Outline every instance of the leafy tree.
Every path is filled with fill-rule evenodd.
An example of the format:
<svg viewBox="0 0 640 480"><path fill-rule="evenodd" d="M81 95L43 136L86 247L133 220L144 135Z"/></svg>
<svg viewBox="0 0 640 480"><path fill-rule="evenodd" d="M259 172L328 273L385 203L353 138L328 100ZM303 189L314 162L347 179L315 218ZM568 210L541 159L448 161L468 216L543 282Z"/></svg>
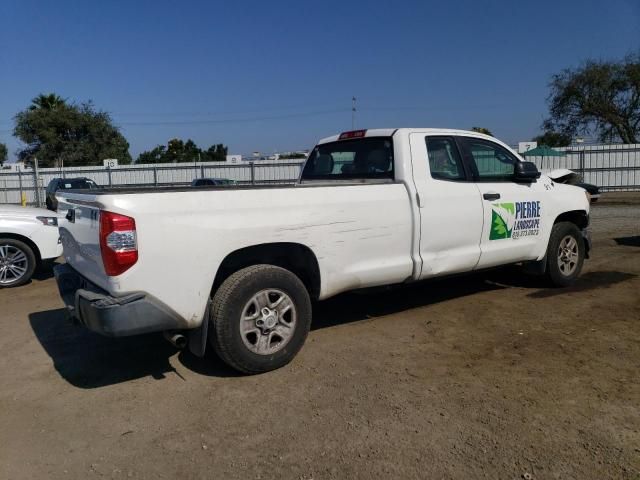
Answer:
<svg viewBox="0 0 640 480"><path fill-rule="evenodd" d="M147 163L175 163L201 161L224 161L226 158L228 147L222 144L213 145L205 151L201 150L190 138L185 142L179 139L170 139L165 147L161 145L156 147L150 151L146 151L141 153L135 162L140 164Z"/></svg>
<svg viewBox="0 0 640 480"><path fill-rule="evenodd" d="M183 161L188 162L192 162L196 161L201 160L201 151L194 142L190 138L184 144L182 155Z"/></svg>
<svg viewBox="0 0 640 480"><path fill-rule="evenodd" d="M39 165L45 167L59 166L63 163L67 166L100 165L105 158L117 158L122 165L132 162L128 150L129 144L112 122L110 116L105 112L96 110L91 102L71 104L54 94L35 96L30 106L15 116L14 135L27 145L18 152L18 159L29 162L38 157Z"/></svg>
<svg viewBox="0 0 640 480"><path fill-rule="evenodd" d="M228 153L228 147L222 144L216 144L208 148L203 154L203 161L225 161Z"/></svg>
<svg viewBox="0 0 640 480"><path fill-rule="evenodd" d="M549 106L550 116L543 124L544 129L563 133L571 138L578 134L597 134L602 141L620 140L625 143L637 143L640 138L640 52L629 56L618 62L589 60L577 69L566 69L552 77L550 84Z"/></svg>
<svg viewBox="0 0 640 480"><path fill-rule="evenodd" d="M486 135L493 136L492 132L488 129L483 127L472 127L471 130L472 131L479 133L485 134Z"/></svg>
<svg viewBox="0 0 640 480"><path fill-rule="evenodd" d="M544 145L550 147L563 147L570 146L572 140L571 136L562 133L551 131L545 131L545 132L531 139L539 144L537 145Z"/></svg>
<svg viewBox="0 0 640 480"><path fill-rule="evenodd" d="M151 151L146 151L141 153L138 157L135 163L138 164L144 164L163 163L166 151L166 147L161 145L154 147Z"/></svg>
<svg viewBox="0 0 640 480"><path fill-rule="evenodd" d="M2 143L0 143L0 166L1 166L7 161L8 155L8 150L6 144Z"/></svg>
<svg viewBox="0 0 640 480"><path fill-rule="evenodd" d="M184 141L177 139L172 139L168 142L163 164L164 163L176 163L184 161Z"/></svg>
<svg viewBox="0 0 640 480"><path fill-rule="evenodd" d="M302 159L307 157L304 153L294 152L290 152L288 153L280 154L278 159Z"/></svg>

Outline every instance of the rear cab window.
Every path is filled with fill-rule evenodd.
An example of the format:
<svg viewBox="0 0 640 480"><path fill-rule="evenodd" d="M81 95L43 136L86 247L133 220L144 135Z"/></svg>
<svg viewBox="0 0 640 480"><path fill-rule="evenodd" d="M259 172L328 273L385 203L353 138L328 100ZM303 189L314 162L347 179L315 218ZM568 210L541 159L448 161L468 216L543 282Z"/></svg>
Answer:
<svg viewBox="0 0 640 480"><path fill-rule="evenodd" d="M433 179L442 180L466 180L466 176L462 160L455 141L453 137L430 136L425 138L426 144L430 174Z"/></svg>
<svg viewBox="0 0 640 480"><path fill-rule="evenodd" d="M335 180L370 179L394 179L394 167L393 142L391 137L367 137L361 138L342 140L317 145L310 154L303 170L301 180Z"/></svg>

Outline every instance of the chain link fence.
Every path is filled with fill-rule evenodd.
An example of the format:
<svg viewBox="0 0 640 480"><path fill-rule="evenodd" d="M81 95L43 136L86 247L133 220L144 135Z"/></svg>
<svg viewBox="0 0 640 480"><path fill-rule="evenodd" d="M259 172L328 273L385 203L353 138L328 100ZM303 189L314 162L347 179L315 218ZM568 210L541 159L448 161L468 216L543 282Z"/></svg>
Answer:
<svg viewBox="0 0 640 480"><path fill-rule="evenodd" d="M576 146L554 149L564 155L560 156L527 156L526 160L533 161L541 171L547 172L557 169L568 169L579 173L583 178L583 182L597 185L602 192L613 191L633 191L640 190L640 144L613 144L609 145L594 145Z"/></svg>
<svg viewBox="0 0 640 480"><path fill-rule="evenodd" d="M88 177L103 187L128 187L151 186L163 187L188 185L196 178L210 178L229 179L241 184L295 183L299 178L304 160L284 161L264 162L260 161L235 164L216 162L120 166L112 168L99 167L26 169L22 170L0 171L0 204L24 204L43 206L45 202L45 188L53 178ZM577 146L556 149L564 155L543 157L530 156L525 158L533 162L544 172L566 168L582 175L584 182L598 185L602 191L629 191L640 190L640 145L612 145Z"/></svg>
<svg viewBox="0 0 640 480"><path fill-rule="evenodd" d="M0 172L0 204L17 204L24 203L28 205L41 206L45 204L47 184L55 178L65 178L84 177L89 178L101 186L113 188L125 188L149 186L163 187L176 186L189 186L194 179L205 178L228 179L240 184L271 184L275 183L288 184L298 182L304 160L261 162L244 162L240 164L230 164L219 162L210 162L202 163L119 166L113 168L95 167L27 169L21 170L17 168L9 172Z"/></svg>

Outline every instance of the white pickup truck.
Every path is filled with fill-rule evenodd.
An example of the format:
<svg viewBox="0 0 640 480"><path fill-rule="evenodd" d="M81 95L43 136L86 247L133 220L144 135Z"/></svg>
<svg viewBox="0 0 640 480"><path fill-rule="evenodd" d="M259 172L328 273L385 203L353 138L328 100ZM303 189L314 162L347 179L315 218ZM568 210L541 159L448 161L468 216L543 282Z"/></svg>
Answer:
<svg viewBox="0 0 640 480"><path fill-rule="evenodd" d="M311 301L324 299L349 290L408 282L518 263L547 276L555 286L569 286L579 274L590 247L588 234L589 202L584 189L555 183L495 138L472 132L440 129L403 128L350 131L321 140L308 157L299 182L294 185L115 190L59 191L60 210L68 213L59 225L67 264L55 267L59 290L72 316L91 330L115 337L163 330L178 347L187 345L200 356L209 342L225 362L244 373L256 373L275 369L288 363L302 347L312 322Z"/></svg>

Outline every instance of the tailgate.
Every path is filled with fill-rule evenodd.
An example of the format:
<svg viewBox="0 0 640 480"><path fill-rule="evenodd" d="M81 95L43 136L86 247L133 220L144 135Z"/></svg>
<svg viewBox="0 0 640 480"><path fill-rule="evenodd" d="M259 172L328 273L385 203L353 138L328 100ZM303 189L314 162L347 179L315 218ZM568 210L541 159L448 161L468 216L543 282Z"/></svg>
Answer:
<svg viewBox="0 0 640 480"><path fill-rule="evenodd" d="M58 210L61 215L59 227L66 262L87 279L104 289L109 290L108 277L105 272L101 257L99 233L100 224L99 220L100 210L92 194L60 193L57 196L59 203Z"/></svg>

